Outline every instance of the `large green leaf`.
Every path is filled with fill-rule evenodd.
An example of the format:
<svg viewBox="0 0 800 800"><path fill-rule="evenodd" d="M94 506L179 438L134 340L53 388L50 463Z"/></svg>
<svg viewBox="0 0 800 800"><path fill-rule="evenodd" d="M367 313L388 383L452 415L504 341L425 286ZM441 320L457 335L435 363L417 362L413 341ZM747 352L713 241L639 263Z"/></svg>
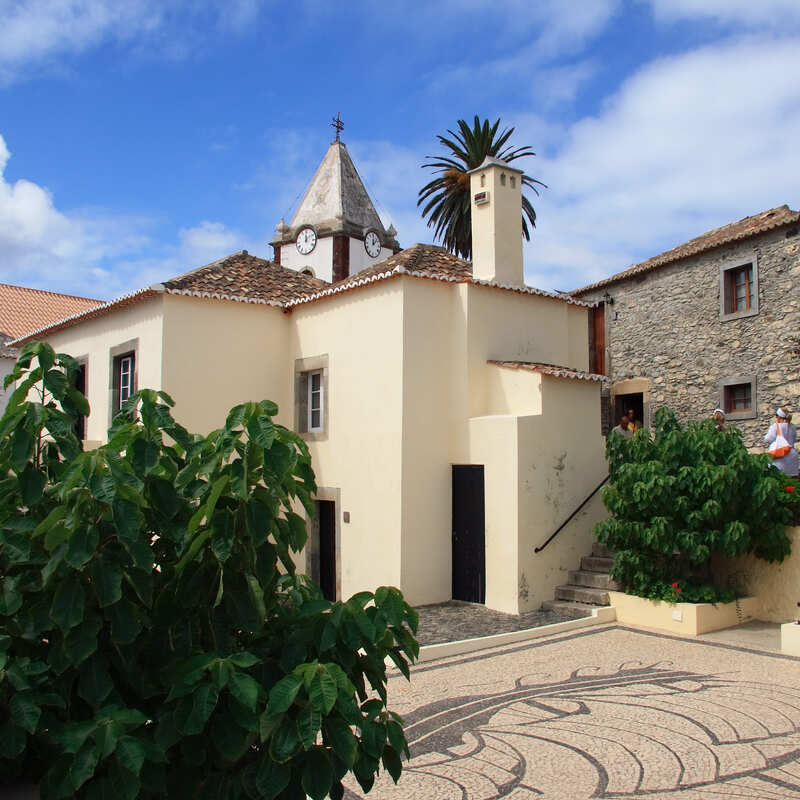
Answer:
<svg viewBox="0 0 800 800"><path fill-rule="evenodd" d="M138 776L141 770L145 757L145 748L142 742L138 738L131 736L123 736L118 741L115 752L116 757L119 762L125 769Z"/></svg>
<svg viewBox="0 0 800 800"><path fill-rule="evenodd" d="M98 642L98 634L103 624L102 619L94 613L85 618L80 624L71 629L65 637L64 644L65 654L74 665L78 666L97 650Z"/></svg>
<svg viewBox="0 0 800 800"><path fill-rule="evenodd" d="M41 715L41 708L34 702L30 693L16 693L12 695L9 706L12 721L21 728L32 734L36 731Z"/></svg>
<svg viewBox="0 0 800 800"><path fill-rule="evenodd" d="M333 780L333 772L328 753L322 748L314 748L306 754L302 777L302 788L312 800L323 800L327 796Z"/></svg>
<svg viewBox="0 0 800 800"><path fill-rule="evenodd" d="M326 740L337 756L350 768L354 765L358 752L358 742L348 723L337 717L330 717L325 720L323 727Z"/></svg>
<svg viewBox="0 0 800 800"><path fill-rule="evenodd" d="M273 800L279 793L285 789L289 782L291 775L291 771L288 765L274 761L267 756L264 756L256 774L255 784L260 796L264 800Z"/></svg>
<svg viewBox="0 0 800 800"><path fill-rule="evenodd" d="M308 704L300 713L297 718L297 727L301 742L304 748L308 749L314 745L316 741L318 732L320 731L322 722L322 715L316 710Z"/></svg>
<svg viewBox="0 0 800 800"><path fill-rule="evenodd" d="M302 676L293 673L287 675L275 684L270 690L268 710L270 715L276 715L284 712L292 705L303 682Z"/></svg>
<svg viewBox="0 0 800 800"><path fill-rule="evenodd" d="M59 586L54 595L49 615L62 631L67 632L78 624L83 619L85 602L85 592L78 575L73 573L66 578Z"/></svg>
<svg viewBox="0 0 800 800"><path fill-rule="evenodd" d="M90 570L93 588L97 596L99 606L103 608L112 605L122 598L122 572L118 563L106 558L102 560L97 560L92 563Z"/></svg>
<svg viewBox="0 0 800 800"><path fill-rule="evenodd" d="M309 687L309 695L312 705L316 710L325 714L329 713L336 701L338 692L335 680L323 665L319 665Z"/></svg>
<svg viewBox="0 0 800 800"><path fill-rule="evenodd" d="M199 734L204 728L211 715L216 707L218 700L219 690L211 683L203 683L196 688L192 697L192 709L183 727L184 734Z"/></svg>
<svg viewBox="0 0 800 800"><path fill-rule="evenodd" d="M252 711L254 711L256 707L260 688L258 683L251 677L245 673L237 671L232 673L228 682L228 687L232 695L243 705Z"/></svg>
<svg viewBox="0 0 800 800"><path fill-rule="evenodd" d="M93 740L87 740L76 754L70 769L70 779L73 789L77 791L81 786L93 776L98 763L100 753L98 747Z"/></svg>
<svg viewBox="0 0 800 800"><path fill-rule="evenodd" d="M99 707L108 696L114 686L109 673L108 662L104 656L97 653L81 664L79 674L78 692L81 697L94 707Z"/></svg>

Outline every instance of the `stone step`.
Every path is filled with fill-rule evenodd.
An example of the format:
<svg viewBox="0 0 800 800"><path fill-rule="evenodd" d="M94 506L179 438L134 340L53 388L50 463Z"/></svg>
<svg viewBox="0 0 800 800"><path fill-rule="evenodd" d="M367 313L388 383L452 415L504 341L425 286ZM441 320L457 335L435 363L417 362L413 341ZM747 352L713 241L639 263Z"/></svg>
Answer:
<svg viewBox="0 0 800 800"><path fill-rule="evenodd" d="M541 610L548 610L575 616L589 616L593 610L597 608L597 605L571 601L554 600L542 602Z"/></svg>
<svg viewBox="0 0 800 800"><path fill-rule="evenodd" d="M610 590L617 590L618 586L608 573L597 572L578 570L569 570L569 584L572 585L589 587Z"/></svg>
<svg viewBox="0 0 800 800"><path fill-rule="evenodd" d="M580 567L581 571L586 571L604 573L610 572L613 562L613 558L609 557L591 556L585 556L581 558Z"/></svg>
<svg viewBox="0 0 800 800"><path fill-rule="evenodd" d="M580 602L598 606L605 606L609 604L609 596L606 590L580 586L562 585L555 588L555 600L567 600Z"/></svg>
<svg viewBox="0 0 800 800"><path fill-rule="evenodd" d="M604 544L599 543L601 542L594 541L592 547L592 556L601 557L613 557L613 552Z"/></svg>

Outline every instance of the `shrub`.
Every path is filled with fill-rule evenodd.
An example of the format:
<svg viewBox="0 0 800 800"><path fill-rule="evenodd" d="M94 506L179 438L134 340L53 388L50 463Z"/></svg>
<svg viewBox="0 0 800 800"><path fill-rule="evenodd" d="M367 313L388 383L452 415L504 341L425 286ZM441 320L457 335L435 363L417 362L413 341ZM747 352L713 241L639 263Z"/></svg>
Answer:
<svg viewBox="0 0 800 800"><path fill-rule="evenodd" d="M342 798L342 779L349 770L368 791L381 764L397 780L407 749L400 718L387 710L385 658L391 659L406 676L418 651L415 614L397 589L386 587L336 603L326 601L311 580L296 574L292 557L306 542L306 527L296 508L313 509L314 477L304 441L270 419L278 409L269 401L239 405L230 411L224 427L205 437L191 435L172 419L168 395L146 389L127 401L111 427L108 445L82 453L73 431L77 415L89 413L84 397L74 389L76 362L41 343L25 346L12 377L19 382L0 425L0 560L0 784L22 778L39 783L43 800L73 797L91 800L149 798ZM39 402L28 402L28 394L39 391Z"/></svg>
<svg viewBox="0 0 800 800"><path fill-rule="evenodd" d="M671 410L661 408L656 415L653 437L641 430L631 439L611 434L607 441L610 482L603 492L603 502L612 516L595 527L596 537L615 551L613 577L630 593L674 602L678 596L688 602L727 602L735 597L731 589L715 585L710 570L712 555L732 557L750 553L769 561L781 561L790 551L790 541L784 529L797 512L796 493L786 489L796 483L771 466L771 456L748 454L738 430L731 428L719 433L711 420L680 426Z"/></svg>

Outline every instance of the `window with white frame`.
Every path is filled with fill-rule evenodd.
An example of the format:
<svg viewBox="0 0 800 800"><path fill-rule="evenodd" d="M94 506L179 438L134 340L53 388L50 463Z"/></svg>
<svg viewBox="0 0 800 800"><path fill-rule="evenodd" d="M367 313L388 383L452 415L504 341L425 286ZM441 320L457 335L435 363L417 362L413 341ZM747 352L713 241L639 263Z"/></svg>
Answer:
<svg viewBox="0 0 800 800"><path fill-rule="evenodd" d="M300 433L305 434L308 439L327 438L328 421L328 355L323 355L295 360L295 429Z"/></svg>
<svg viewBox="0 0 800 800"><path fill-rule="evenodd" d="M308 395L307 402L308 413L307 430L310 432L320 432L323 428L323 374L322 370L316 370L308 373L307 386Z"/></svg>

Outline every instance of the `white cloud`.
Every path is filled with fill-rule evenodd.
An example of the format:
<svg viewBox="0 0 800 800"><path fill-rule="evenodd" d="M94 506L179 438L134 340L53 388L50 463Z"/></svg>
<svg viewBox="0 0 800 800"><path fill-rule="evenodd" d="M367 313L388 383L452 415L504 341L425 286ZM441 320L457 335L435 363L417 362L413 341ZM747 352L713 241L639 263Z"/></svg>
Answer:
<svg viewBox="0 0 800 800"><path fill-rule="evenodd" d="M800 68L800 41L789 38L758 37L726 42L650 63L624 83L598 116L580 120L566 131L562 143L551 157L539 160L537 176L551 186L535 204L539 215L537 234L527 250L530 273L546 287L575 287L621 269L714 227L783 203L796 207L800 154L796 146L800 132L800 94L795 76Z"/></svg>
<svg viewBox="0 0 800 800"><path fill-rule="evenodd" d="M731 0L647 0L653 8L653 13L657 20L673 22L680 19L706 19L724 23L734 23L785 30L787 25L800 23L800 4L795 0Z"/></svg>
<svg viewBox="0 0 800 800"><path fill-rule="evenodd" d="M241 233L215 221L204 221L195 226L179 229L177 241L157 244L150 235L156 223L152 219L109 214L101 209L59 211L50 192L32 181L21 179L13 183L5 180L4 173L10 154L4 139L0 134L0 251L4 256L0 281L106 299L172 277L241 249L255 249L258 245Z"/></svg>
<svg viewBox="0 0 800 800"><path fill-rule="evenodd" d="M174 59L186 58L199 43L206 40L217 31L240 33L254 22L266 4L266 0L230 0L226 3L217 3L212 0L0 0L0 83L8 84L31 75L30 68L56 64L63 58L109 43L124 43L142 57L151 57L155 54Z"/></svg>

